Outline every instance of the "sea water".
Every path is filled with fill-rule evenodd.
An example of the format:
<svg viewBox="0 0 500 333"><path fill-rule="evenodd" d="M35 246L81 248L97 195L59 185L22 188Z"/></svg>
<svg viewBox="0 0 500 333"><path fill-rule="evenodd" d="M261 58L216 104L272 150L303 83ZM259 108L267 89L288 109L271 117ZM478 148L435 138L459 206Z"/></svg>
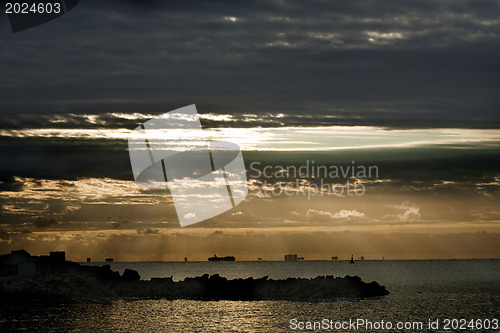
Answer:
<svg viewBox="0 0 500 333"><path fill-rule="evenodd" d="M122 272L126 268L136 269L143 279L171 276L176 280L206 274L219 274L228 278L269 276L274 279L293 277L302 277L359 275L366 282L376 281L392 292L388 296L365 299L309 302L287 301L203 301L181 300L108 300L91 303L46 305L42 304L30 304L11 306L1 306L0 311L0 331L28 331L79 332L94 331L117 332L201 332L208 331L231 332L282 332L305 331L364 332L500 332L493 322L500 319L500 260L425 260L403 261L359 261L354 264L344 261L251 262L164 262L110 263L112 269ZM353 322L364 325L352 326Z"/></svg>

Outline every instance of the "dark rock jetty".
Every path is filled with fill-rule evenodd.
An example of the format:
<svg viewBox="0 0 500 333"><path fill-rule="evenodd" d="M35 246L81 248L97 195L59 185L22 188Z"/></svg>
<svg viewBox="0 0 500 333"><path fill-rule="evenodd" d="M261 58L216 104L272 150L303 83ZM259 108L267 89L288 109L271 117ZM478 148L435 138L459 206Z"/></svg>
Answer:
<svg viewBox="0 0 500 333"><path fill-rule="evenodd" d="M335 277L331 276L322 276L310 279L300 278L289 278L282 280L274 280L267 277L239 279L228 279L217 274L211 276L207 275L175 281L171 278L153 278L144 282L136 270L126 269L123 274L111 270L110 265L96 266L89 266L59 259L58 260L36 259L32 260L36 269L28 271L34 274L19 274L19 268L14 267L11 260L4 256L0 275L0 302L23 302L36 300L60 302L99 301L113 299L127 299L131 298L150 299L156 298L169 299L216 300L333 300L349 298L361 298L388 295L388 291L376 282L366 283L356 276Z"/></svg>

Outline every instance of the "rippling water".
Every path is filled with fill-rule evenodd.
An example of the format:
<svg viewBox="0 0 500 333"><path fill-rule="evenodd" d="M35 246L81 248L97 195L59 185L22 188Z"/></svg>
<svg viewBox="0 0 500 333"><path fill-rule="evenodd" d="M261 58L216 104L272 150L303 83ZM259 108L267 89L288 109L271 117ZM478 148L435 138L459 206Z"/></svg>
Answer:
<svg viewBox="0 0 500 333"><path fill-rule="evenodd" d="M0 332L17 330L34 331L92 331L127 332L134 331L157 332L191 332L195 331L246 332L281 332L291 331L290 320L295 318L299 321L320 321L326 318L335 321L345 321L361 318L372 321L411 322L424 322L426 326L429 319L440 319L441 331L445 333L442 323L445 318L484 319L500 318L500 260L436 260L432 261L364 261L351 265L346 262L312 261L296 262L246 262L112 263L112 269L122 271L126 268L138 269L143 279L159 276L172 276L177 280L206 273L218 273L229 278L267 275L271 278L357 275L367 282L374 280L385 286L392 293L388 296L370 299L320 302L259 301L245 302L241 301L131 300L108 301L95 304L67 304L47 306L35 304L0 308ZM399 331L392 330L360 329L356 332L366 332ZM331 331L344 332L356 331L351 329ZM500 329L492 329L487 332L500 332ZM475 329L466 331L485 331Z"/></svg>

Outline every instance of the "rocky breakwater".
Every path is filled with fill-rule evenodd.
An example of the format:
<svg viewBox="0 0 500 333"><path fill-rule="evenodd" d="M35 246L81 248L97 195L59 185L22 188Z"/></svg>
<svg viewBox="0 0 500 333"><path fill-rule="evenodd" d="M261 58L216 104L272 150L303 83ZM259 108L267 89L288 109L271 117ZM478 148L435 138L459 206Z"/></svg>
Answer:
<svg viewBox="0 0 500 333"><path fill-rule="evenodd" d="M32 300L53 301L98 301L108 299L122 299L133 298L150 299L154 298L171 299L216 300L329 300L383 296L389 293L385 288L376 282L366 283L356 276L337 277L329 276L317 277L312 279L290 278L283 280L275 280L266 278L227 279L216 274L211 276L207 274L199 277L189 278L176 282L169 278L157 278L147 281L141 281L138 272L131 270L126 270L123 275L113 271L107 266L81 266L80 273L70 272L61 272L53 274L42 274L29 277L0 277L0 297L3 302Z"/></svg>
<svg viewBox="0 0 500 333"><path fill-rule="evenodd" d="M187 278L182 281L174 282L170 279L154 279L149 283L145 283L142 296L153 295L166 298L181 298L211 300L332 300L344 298L360 298L382 296L389 294L387 290L376 282L366 283L356 276L335 277L331 276L322 276L311 279L299 278L290 278L282 280L274 280L267 277L258 278L234 279L230 280L216 274L211 276L207 274L199 277Z"/></svg>
<svg viewBox="0 0 500 333"><path fill-rule="evenodd" d="M175 281L171 278L156 278L146 281L142 280L137 271L127 269L121 274L111 269L110 265L96 266L83 265L65 260L65 252L51 252L50 256L32 256L22 249L0 257L0 303L40 301L66 302L71 301L100 301L108 299L118 299L137 298L148 299L153 298L207 300L332 300L344 298L361 298L388 295L388 291L376 282L366 283L356 276L335 277L331 276L322 276L310 279L300 278L290 278L282 280L274 280L267 277L239 279L228 279L217 274L211 276L207 274L195 278L188 277L181 281Z"/></svg>

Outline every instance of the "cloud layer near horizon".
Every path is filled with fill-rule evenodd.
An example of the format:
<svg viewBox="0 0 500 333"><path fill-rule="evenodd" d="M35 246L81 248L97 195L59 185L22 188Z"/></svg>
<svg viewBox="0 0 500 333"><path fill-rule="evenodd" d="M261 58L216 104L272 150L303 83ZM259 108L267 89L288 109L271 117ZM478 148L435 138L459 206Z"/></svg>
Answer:
<svg viewBox="0 0 500 333"><path fill-rule="evenodd" d="M68 260L83 261L88 257L97 262L113 256L116 261L183 261L186 256L192 261L205 261L214 253L221 255L235 255L238 261L247 260L256 260L260 257L266 260L282 260L285 253L297 253L309 260L330 260L332 256L338 256L342 260L348 260L352 254L370 259L429 259L497 258L500 248L500 233L477 232L469 233L460 232L441 234L432 234L417 232L402 232L386 233L316 230L226 230L207 229L199 230L183 230L171 232L154 231L124 232L89 232L39 233L27 234L14 238L11 243L0 242L0 255L12 249L24 248L33 254L42 255L57 249L66 251Z"/></svg>

